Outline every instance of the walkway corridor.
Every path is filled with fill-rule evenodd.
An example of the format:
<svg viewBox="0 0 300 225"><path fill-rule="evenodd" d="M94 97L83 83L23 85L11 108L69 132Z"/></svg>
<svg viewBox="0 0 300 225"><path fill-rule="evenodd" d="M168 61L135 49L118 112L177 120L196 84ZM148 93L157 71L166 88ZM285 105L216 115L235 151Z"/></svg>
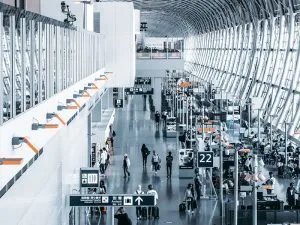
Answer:
<svg viewBox="0 0 300 225"><path fill-rule="evenodd" d="M186 186L189 180L179 180L178 175L178 158L177 153L178 145L177 138L164 138L162 132L162 127L156 129L154 122L151 118L148 103L148 97L145 103L143 96L132 96L128 101L124 108L117 111L114 126L116 133L113 161L107 172L107 178L105 181L108 189L108 193L114 194L123 193L134 193L138 185L141 184L143 191L146 191L148 184L152 184L157 191L159 196L160 220L146 220L136 221L135 208L125 208L134 224L148 225L152 224L159 225L167 224L182 225L200 225L218 224L218 218L212 218L216 202L208 200L202 200L195 214L190 216L180 216L178 208L179 203L183 200L184 192ZM151 154L148 158L147 168L143 170L142 162L142 158L140 150L143 143L148 147L152 155L152 150L157 151L162 160L162 167L157 176L151 171ZM174 157L173 170L172 178L167 180L165 161L166 153L171 151ZM124 179L122 167L122 161L124 153L128 154L131 161L131 169L130 167L131 177L128 179ZM110 213L100 223L93 218L94 224L111 224L110 219Z"/></svg>

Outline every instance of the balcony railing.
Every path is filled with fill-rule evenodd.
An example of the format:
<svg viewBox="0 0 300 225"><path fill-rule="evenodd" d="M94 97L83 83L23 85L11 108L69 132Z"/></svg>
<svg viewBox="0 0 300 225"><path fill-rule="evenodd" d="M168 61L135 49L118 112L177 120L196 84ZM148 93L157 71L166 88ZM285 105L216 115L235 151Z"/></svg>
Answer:
<svg viewBox="0 0 300 225"><path fill-rule="evenodd" d="M137 59L182 59L183 57L183 56L182 52L138 52L137 55Z"/></svg>

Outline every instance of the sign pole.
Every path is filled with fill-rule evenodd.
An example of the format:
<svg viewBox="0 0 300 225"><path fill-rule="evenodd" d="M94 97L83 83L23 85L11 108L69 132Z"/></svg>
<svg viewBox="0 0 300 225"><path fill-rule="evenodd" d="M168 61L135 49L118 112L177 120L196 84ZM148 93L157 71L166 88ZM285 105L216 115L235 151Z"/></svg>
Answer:
<svg viewBox="0 0 300 225"><path fill-rule="evenodd" d="M114 225L114 208L112 205L111 210L111 225Z"/></svg>

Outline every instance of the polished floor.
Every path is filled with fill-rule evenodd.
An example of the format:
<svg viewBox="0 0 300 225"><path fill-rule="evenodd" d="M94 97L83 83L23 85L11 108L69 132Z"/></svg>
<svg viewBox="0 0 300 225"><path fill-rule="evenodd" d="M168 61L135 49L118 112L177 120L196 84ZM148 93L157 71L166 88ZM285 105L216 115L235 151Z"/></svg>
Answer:
<svg viewBox="0 0 300 225"><path fill-rule="evenodd" d="M131 96L125 103L123 109L118 109L115 116L114 129L116 133L114 152L112 163L106 172L107 178L104 179L109 193L113 194L124 193L134 193L138 185L141 184L144 191L146 191L148 184L152 184L157 191L159 196L160 220L145 220L137 221L134 208L125 208L134 225L162 225L166 224L181 225L217 225L221 224L220 220L219 205L216 200L201 200L194 215L180 215L178 208L179 203L183 200L185 188L189 182L194 182L190 179L179 179L178 158L177 151L180 147L176 138L164 138L162 127L156 128L149 109L148 98L145 102L143 96ZM258 224L279 224L285 222L299 222L299 218L298 213L290 212L282 212L278 213L269 212L258 214ZM142 144L146 144L150 151L155 150L159 154L162 159L162 168L156 177L151 170L150 157L146 169L143 169L141 152L140 151ZM104 225L112 225L111 210L109 209L107 215L100 218L96 216L90 217L81 224ZM173 153L174 159L172 179L167 179L165 163L165 155L170 151ZM124 180L122 166L123 154L128 154L131 161L131 177ZM277 190L281 200L285 200L285 192L289 179L278 179ZM248 225L252 224L251 211L247 213L239 212L239 224ZM232 216L227 215L225 224L232 224ZM232 196L226 196L225 203L232 202ZM266 176L271 168L266 168L264 173ZM298 180L296 185L299 186Z"/></svg>
<svg viewBox="0 0 300 225"><path fill-rule="evenodd" d="M190 180L179 180L178 162L177 149L179 148L177 138L167 138L163 137L162 126L157 129L151 117L149 109L148 98L145 102L142 96L134 96L129 98L123 109L118 109L116 113L116 119L114 125L114 129L116 133L113 162L107 171L107 177L105 181L108 188L108 193L118 194L119 193L134 193L138 185L141 184L144 191L146 191L148 184L152 184L157 191L159 196L160 220L145 220L137 221L134 208L126 208L127 212L132 220L133 224L148 225L152 224L159 225L167 224L182 225L202 225L219 224L217 208L217 202L214 200L202 200L197 210L194 215L180 215L178 209L179 203L183 200L185 187ZM162 167L157 176L151 171L150 160L149 156L147 168L143 170L142 161L142 157L140 151L142 144L146 144L150 151L155 150L159 154L162 159ZM167 180L165 162L165 155L170 151L173 153L174 159L172 178ZM131 162L131 169L130 167L131 177L128 179L123 179L122 160L125 153L129 155ZM92 224L111 224L111 216L109 211L108 215L100 219L96 216L91 219Z"/></svg>

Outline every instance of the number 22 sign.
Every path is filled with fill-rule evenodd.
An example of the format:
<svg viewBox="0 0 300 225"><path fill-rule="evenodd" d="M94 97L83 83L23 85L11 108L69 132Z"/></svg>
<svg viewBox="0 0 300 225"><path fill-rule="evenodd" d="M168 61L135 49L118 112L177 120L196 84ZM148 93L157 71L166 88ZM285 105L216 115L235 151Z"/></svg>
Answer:
<svg viewBox="0 0 300 225"><path fill-rule="evenodd" d="M197 165L198 167L207 168L213 167L213 152L198 152L197 155L197 161L198 165Z"/></svg>

